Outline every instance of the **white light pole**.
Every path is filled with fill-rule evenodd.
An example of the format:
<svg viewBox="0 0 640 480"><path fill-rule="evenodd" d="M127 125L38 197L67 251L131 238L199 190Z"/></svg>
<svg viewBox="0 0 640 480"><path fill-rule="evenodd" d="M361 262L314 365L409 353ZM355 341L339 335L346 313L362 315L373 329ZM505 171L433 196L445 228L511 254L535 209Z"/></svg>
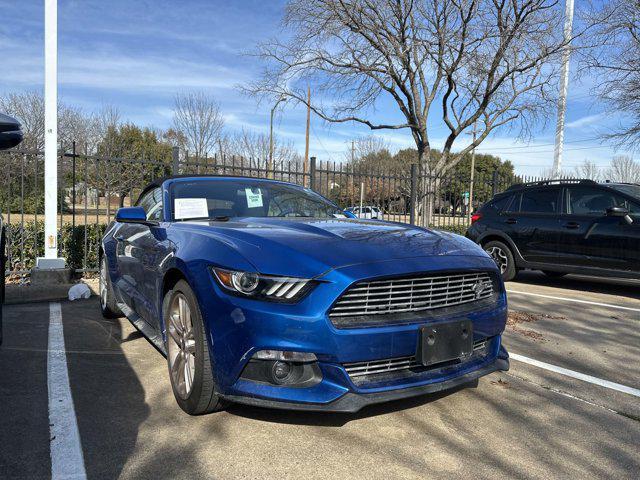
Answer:
<svg viewBox="0 0 640 480"><path fill-rule="evenodd" d="M57 123L57 0L45 0L45 83L44 87L45 99L45 157L44 180L45 204L45 242L44 257L37 260L37 267L43 269L55 269L64 268L65 264L64 259L58 258L57 223L57 206L58 196L57 173L57 146L58 142Z"/></svg>
<svg viewBox="0 0 640 480"><path fill-rule="evenodd" d="M571 47L570 43L572 36L572 27L574 7L574 0L566 0L565 11L564 40L565 44L562 53L562 66L560 78L560 88L558 106L558 112L555 141L554 160L552 171L552 177L557 178L561 175L562 158L564 138L564 129L566 110L569 75L569 64Z"/></svg>

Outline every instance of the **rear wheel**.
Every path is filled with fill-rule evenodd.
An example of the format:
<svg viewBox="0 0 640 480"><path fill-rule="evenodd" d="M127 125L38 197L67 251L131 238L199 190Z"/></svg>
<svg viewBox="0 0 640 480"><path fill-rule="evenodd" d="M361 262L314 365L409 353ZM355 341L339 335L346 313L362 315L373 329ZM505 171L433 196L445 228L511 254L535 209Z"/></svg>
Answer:
<svg viewBox="0 0 640 480"><path fill-rule="evenodd" d="M99 290L101 311L104 318L117 318L123 316L123 314L117 306L114 295L109 275L108 274L108 268L106 256L103 254L100 264Z"/></svg>
<svg viewBox="0 0 640 480"><path fill-rule="evenodd" d="M213 412L221 409L225 406L216 391L208 343L201 314L195 295L186 281L180 280L173 289L166 294L163 304L164 323L166 327L166 335L167 357L170 380L176 401L185 412L191 415L198 415Z"/></svg>
<svg viewBox="0 0 640 480"><path fill-rule="evenodd" d="M569 273L566 272L550 271L543 271L543 273L547 276L551 278L560 278L565 276Z"/></svg>
<svg viewBox="0 0 640 480"><path fill-rule="evenodd" d="M484 250L491 256L500 270L500 272L504 281L510 281L516 276L517 272L513 255L509 247L501 241L490 241L483 246Z"/></svg>

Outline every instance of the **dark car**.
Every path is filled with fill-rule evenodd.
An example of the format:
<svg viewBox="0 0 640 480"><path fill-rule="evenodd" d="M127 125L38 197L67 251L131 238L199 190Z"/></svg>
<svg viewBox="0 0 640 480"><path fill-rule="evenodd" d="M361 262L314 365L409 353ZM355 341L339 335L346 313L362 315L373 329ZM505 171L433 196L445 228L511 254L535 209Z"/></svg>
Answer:
<svg viewBox="0 0 640 480"><path fill-rule="evenodd" d="M22 141L23 135L18 121L11 117L0 113L0 150L11 148L17 145ZM6 233L6 229L3 223L2 217L0 214L0 269L1 273L0 282L0 345L2 342L2 305L4 301L5 277L4 279L6 258L5 255Z"/></svg>
<svg viewBox="0 0 640 480"><path fill-rule="evenodd" d="M514 185L503 193L497 195L472 216L472 223L465 236L482 246L494 259L500 268L504 280L512 280L520 269L540 270L552 277L559 277L568 273L637 278L640 273L640 185L627 183L600 183L589 180L563 180Z"/></svg>

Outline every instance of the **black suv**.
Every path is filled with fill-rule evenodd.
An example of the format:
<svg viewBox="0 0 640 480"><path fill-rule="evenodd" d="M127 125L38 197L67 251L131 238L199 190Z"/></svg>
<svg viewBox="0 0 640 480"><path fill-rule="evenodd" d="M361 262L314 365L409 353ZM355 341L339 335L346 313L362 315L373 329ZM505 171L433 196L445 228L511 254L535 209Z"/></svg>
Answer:
<svg viewBox="0 0 640 480"><path fill-rule="evenodd" d="M497 195L474 214L466 236L483 247L494 259L500 268L505 281L512 280L520 269L537 269L552 277L559 277L569 273L578 273L590 275L640 278L640 185L624 183L599 183L589 180L559 180L514 185L503 193Z"/></svg>

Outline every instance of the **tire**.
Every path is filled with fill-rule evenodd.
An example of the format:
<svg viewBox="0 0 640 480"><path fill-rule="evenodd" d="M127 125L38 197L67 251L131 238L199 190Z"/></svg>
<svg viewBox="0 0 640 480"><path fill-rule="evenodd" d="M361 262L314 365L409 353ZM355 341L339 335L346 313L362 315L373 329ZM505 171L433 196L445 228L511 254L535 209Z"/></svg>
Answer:
<svg viewBox="0 0 640 480"><path fill-rule="evenodd" d="M121 317L124 315L117 306L115 299L111 282L108 272L106 256L102 254L100 265L99 288L101 312L104 318L108 318L111 319Z"/></svg>
<svg viewBox="0 0 640 480"><path fill-rule="evenodd" d="M551 271L546 271L546 270L542 272L547 276L551 278L561 278L567 275L569 273L565 272Z"/></svg>
<svg viewBox="0 0 640 480"><path fill-rule="evenodd" d="M514 279L517 273L514 257L509 247L505 243L498 241L490 241L483 245L484 250L493 258L501 272L502 277L505 282Z"/></svg>
<svg viewBox="0 0 640 480"><path fill-rule="evenodd" d="M180 279L173 289L167 293L163 302L163 317L166 330L166 341L167 361L170 381L175 398L181 409L190 415L202 415L223 409L225 404L217 393L208 342L201 313L195 295L186 281Z"/></svg>

